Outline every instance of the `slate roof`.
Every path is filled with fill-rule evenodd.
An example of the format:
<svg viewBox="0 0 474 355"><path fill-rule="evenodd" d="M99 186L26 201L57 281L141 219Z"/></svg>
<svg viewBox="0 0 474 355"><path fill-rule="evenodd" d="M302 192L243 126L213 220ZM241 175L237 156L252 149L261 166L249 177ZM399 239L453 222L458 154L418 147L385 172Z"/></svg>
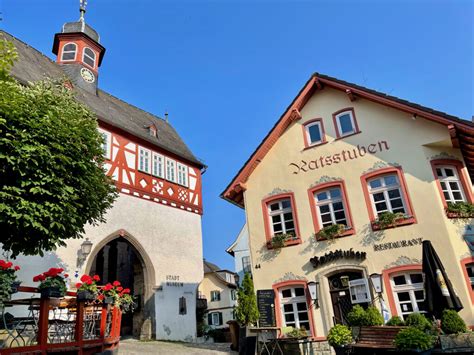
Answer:
<svg viewBox="0 0 474 355"><path fill-rule="evenodd" d="M100 38L98 33L92 27L85 23L85 21L78 21L76 22L69 22L64 24L62 29L62 33L74 33L81 32L85 34L95 41L100 43Z"/></svg>
<svg viewBox="0 0 474 355"><path fill-rule="evenodd" d="M88 106L92 111L96 113L99 120L109 124L176 155L200 168L206 167L200 160L196 158L171 125L163 119L156 116L125 102L102 90L98 89L96 95L87 92L76 86L75 90L77 99ZM61 66L34 48L6 32L0 29L0 38L10 40L15 46L19 56L12 69L11 73L17 80L25 84L47 78L57 79L66 76ZM153 124L157 127L157 137L150 136L148 127Z"/></svg>

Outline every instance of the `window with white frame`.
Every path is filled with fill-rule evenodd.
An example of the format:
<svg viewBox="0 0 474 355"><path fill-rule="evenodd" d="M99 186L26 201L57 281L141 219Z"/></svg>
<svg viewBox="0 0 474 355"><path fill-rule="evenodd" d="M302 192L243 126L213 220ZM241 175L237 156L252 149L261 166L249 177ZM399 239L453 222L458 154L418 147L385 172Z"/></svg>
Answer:
<svg viewBox="0 0 474 355"><path fill-rule="evenodd" d="M84 47L83 57L83 61L87 64L93 68L95 67L96 55L94 51L91 48L87 47L85 49Z"/></svg>
<svg viewBox="0 0 474 355"><path fill-rule="evenodd" d="M340 137L348 135L357 132L357 129L354 116L352 111L350 109L349 111L345 111L340 113L335 116L335 119L337 127L337 133L338 131Z"/></svg>
<svg viewBox="0 0 474 355"><path fill-rule="evenodd" d="M61 58L62 61L73 61L76 59L77 45L74 43L68 43L63 46L63 48Z"/></svg>
<svg viewBox="0 0 474 355"><path fill-rule="evenodd" d="M310 326L306 294L304 286L291 286L279 290L279 295L283 322L285 327L304 328L310 332Z"/></svg>
<svg viewBox="0 0 474 355"><path fill-rule="evenodd" d="M242 257L242 268L245 274L246 273L250 273L251 271L250 256L246 256Z"/></svg>
<svg viewBox="0 0 474 355"><path fill-rule="evenodd" d="M152 155L152 175L159 177L164 177L164 156L160 154L153 152Z"/></svg>
<svg viewBox="0 0 474 355"><path fill-rule="evenodd" d="M188 186L188 168L186 165L179 163L177 163L177 180L178 184L185 186Z"/></svg>
<svg viewBox="0 0 474 355"><path fill-rule="evenodd" d="M336 224L341 224L347 227L346 228L350 227L346 212L345 205L340 187L333 187L326 190L318 191L314 192L314 197L317 211L317 215L321 228Z"/></svg>
<svg viewBox="0 0 474 355"><path fill-rule="evenodd" d="M314 145L323 142L324 138L322 126L322 122L320 121L314 121L305 125L305 129L306 139L308 145Z"/></svg>
<svg viewBox="0 0 474 355"><path fill-rule="evenodd" d="M287 234L292 234L296 236L294 219L292 206L290 197L284 199L270 202L268 205L268 211L271 225L272 229L272 235Z"/></svg>
<svg viewBox="0 0 474 355"><path fill-rule="evenodd" d="M436 170L437 177L441 186L446 203L453 203L462 202L466 201L465 195L463 189L458 173L456 166L436 166L435 170Z"/></svg>
<svg viewBox="0 0 474 355"><path fill-rule="evenodd" d="M352 304L364 303L368 303L371 299L369 290L368 281L365 277L361 279L349 280L349 290Z"/></svg>
<svg viewBox="0 0 474 355"><path fill-rule="evenodd" d="M402 188L397 174L391 174L389 175L379 176L368 181L368 187L374 212L378 216L384 212L401 213L407 213L403 196L402 192Z"/></svg>
<svg viewBox="0 0 474 355"><path fill-rule="evenodd" d="M469 277L470 284L471 290L473 290L474 292L474 263L469 263L465 265L468 277Z"/></svg>
<svg viewBox="0 0 474 355"><path fill-rule="evenodd" d="M393 295L396 305L398 313L402 318L404 318L411 313L416 312L421 313L425 313L424 301L425 299L425 293L423 283L423 274L419 271L401 273L392 275L390 280L392 288Z"/></svg>
<svg viewBox="0 0 474 355"><path fill-rule="evenodd" d="M231 291L231 300L233 301L237 300L237 291L233 289Z"/></svg>
<svg viewBox="0 0 474 355"><path fill-rule="evenodd" d="M176 161L172 160L173 159L166 158L166 179L172 182L176 182Z"/></svg>
<svg viewBox="0 0 474 355"><path fill-rule="evenodd" d="M110 132L105 131L101 129L99 129L99 133L101 134L103 139L102 146L103 154L104 158L111 160L111 140L112 136Z"/></svg>
<svg viewBox="0 0 474 355"><path fill-rule="evenodd" d="M138 170L146 173L150 173L151 157L151 151L148 149L141 147L139 147L139 159Z"/></svg>
<svg viewBox="0 0 474 355"><path fill-rule="evenodd" d="M217 291L211 291L211 301L220 301L221 297L220 299L220 291L216 290Z"/></svg>
<svg viewBox="0 0 474 355"><path fill-rule="evenodd" d="M222 313L220 312L213 312L208 315L208 321L209 325L217 326L222 325Z"/></svg>

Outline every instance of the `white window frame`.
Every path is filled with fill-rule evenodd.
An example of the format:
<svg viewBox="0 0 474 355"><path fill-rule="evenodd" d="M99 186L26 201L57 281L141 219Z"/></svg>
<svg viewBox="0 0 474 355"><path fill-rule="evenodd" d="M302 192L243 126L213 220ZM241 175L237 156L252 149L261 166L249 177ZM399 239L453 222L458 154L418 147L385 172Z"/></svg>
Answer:
<svg viewBox="0 0 474 355"><path fill-rule="evenodd" d="M347 229L351 228L346 204L344 200L343 191L341 186L333 186L320 190L316 190L313 195L316 208L319 225L321 229L327 226L332 225L339 224L343 224L341 219L336 219L335 212L338 212L342 210L334 211L334 204L341 202L343 207L342 212L343 210L345 216L344 220L346 221L345 225ZM317 195L322 193L327 193L329 198L325 200L318 201ZM329 214L331 218L331 223L327 222L323 222L322 215L326 215ZM337 189L340 193L340 197L332 197L331 191ZM329 208L329 212L322 213L319 207L326 206L326 204Z"/></svg>
<svg viewBox="0 0 474 355"><path fill-rule="evenodd" d="M157 177L164 178L165 162L165 158L163 155L153 152L152 153L152 167L151 171L152 175Z"/></svg>
<svg viewBox="0 0 474 355"><path fill-rule="evenodd" d="M88 47L84 47L83 52L82 61L87 65L93 68L97 67L96 66L96 57L97 57L95 52L92 48ZM91 65L85 61L85 57L86 57L91 60L92 60L93 64L94 65ZM93 53L93 56L90 55L86 53L87 48L88 49Z"/></svg>
<svg viewBox="0 0 474 355"><path fill-rule="evenodd" d="M151 150L140 146L138 148L139 152L138 157L138 170L144 173L150 174L151 170ZM143 158L143 167L142 169L141 164ZM146 156L145 152L146 153L148 154Z"/></svg>
<svg viewBox="0 0 474 355"><path fill-rule="evenodd" d="M231 301L236 301L237 299L237 291L234 289L229 290L231 291Z"/></svg>
<svg viewBox="0 0 474 355"><path fill-rule="evenodd" d="M441 187L443 193L443 197L447 203L465 202L467 201L462 182L459 176L457 167L452 165L436 165L435 167L436 175ZM456 200L453 195L453 192L458 190L453 190L449 184L453 182L457 183L462 199L460 200ZM449 169L453 171L454 176L447 176L445 169ZM438 170L441 170L442 176L438 176ZM444 183L447 188L443 190L442 183ZM448 193L449 199L446 198L445 193Z"/></svg>
<svg viewBox="0 0 474 355"><path fill-rule="evenodd" d="M352 304L367 303L371 303L371 296L367 278L360 278L362 279L349 280L349 288L350 296Z"/></svg>
<svg viewBox="0 0 474 355"><path fill-rule="evenodd" d="M394 173L388 174L378 175L372 178L367 181L367 186L373 211L376 218L382 213L387 212L394 212L391 204L391 200L388 193L390 189L391 190L398 188L402 204L404 210L403 214L406 215L408 214L408 210L404 195L404 191L399 178L398 174ZM398 184L394 185L386 185L384 177L392 176L396 178ZM376 204L380 203L384 201L388 209L381 211L377 211ZM381 180L381 187L372 188L369 183L376 180ZM385 199L380 201L375 202L374 195L378 193L383 193Z"/></svg>
<svg viewBox="0 0 474 355"><path fill-rule="evenodd" d="M177 169L176 168L176 161L172 159L168 158L166 158L165 166L166 178L167 180L172 182L176 182Z"/></svg>
<svg viewBox="0 0 474 355"><path fill-rule="evenodd" d="M250 273L251 271L251 265L250 256L243 256L241 260L242 260L242 269L244 273ZM247 272L246 270L247 268Z"/></svg>
<svg viewBox="0 0 474 355"><path fill-rule="evenodd" d="M219 302L221 299L221 292L218 290L212 290L210 296L211 294L211 302Z"/></svg>
<svg viewBox="0 0 474 355"><path fill-rule="evenodd" d="M424 276L421 270L412 270L396 273L390 275L390 281L392 288L393 297L396 305L398 315L402 318L407 315L411 313L427 313L419 309L417 302L422 302L422 300L416 300L415 291L420 291L421 289L424 293L424 297L423 302L426 298L426 294L424 288L424 282L418 283L412 283L410 276L410 274L422 274L422 280L424 280ZM398 293L404 293L409 292L410 301L402 301L402 304L410 303L412 305L413 311L409 312L407 311L403 311L402 306L398 298ZM395 285L394 277L405 275L404 276L407 283L403 285Z"/></svg>
<svg viewBox="0 0 474 355"><path fill-rule="evenodd" d="M102 146L103 151L103 155L105 159L111 160L112 140L112 134L109 132L99 128L99 132L102 136L103 137L105 142Z"/></svg>
<svg viewBox="0 0 474 355"><path fill-rule="evenodd" d="M308 146L318 145L319 144L323 142L324 142L324 134L322 125L322 121L318 120L309 123L305 125L305 132L307 140ZM309 128L313 127L314 126L318 126L320 134L321 139L319 141L315 141L313 142L310 135Z"/></svg>
<svg viewBox="0 0 474 355"><path fill-rule="evenodd" d="M349 110L338 113L335 117L337 128L339 135L339 137L342 137L357 133L357 128L355 123L355 119L352 110ZM342 133L342 130L340 122L340 117L345 115L349 114L351 120L352 128L354 130L350 131L352 132Z"/></svg>
<svg viewBox="0 0 474 355"><path fill-rule="evenodd" d="M220 322L220 318L219 313L221 312L212 312L211 315L211 319L212 323L211 325L217 326L221 325ZM217 316L217 321L215 321L215 316Z"/></svg>
<svg viewBox="0 0 474 355"><path fill-rule="evenodd" d="M65 62L70 61L75 61L77 57L77 55L78 47L76 43L72 42L69 42L65 44L64 45L62 48L61 57L61 61ZM71 53L74 52L74 58L72 59L64 59L64 54L67 53ZM70 44L71 44L75 46L75 47L74 51L70 50L65 50L65 47Z"/></svg>
<svg viewBox="0 0 474 355"><path fill-rule="evenodd" d="M188 167L185 165L181 163L177 162L177 183L183 186L187 187L188 185Z"/></svg>
<svg viewBox="0 0 474 355"><path fill-rule="evenodd" d="M311 321L310 308L306 295L307 289L302 285L293 285L285 287L279 289L278 293L280 301L280 309L282 320L284 326L291 326L295 328L301 328L301 325L299 317L299 313L303 313L303 311L298 311L297 307L297 303L306 302L306 311L308 318L307 320L302 320L302 322L308 323L308 329L306 329L309 334L311 333ZM290 325L287 324L285 314L294 314L294 325L290 324ZM295 296L295 288L303 288L304 292L304 296ZM291 290L291 298L284 298L282 292L286 290ZM284 305L292 304L293 312L285 312Z"/></svg>
<svg viewBox="0 0 474 355"><path fill-rule="evenodd" d="M294 214L292 199L289 197L279 199L270 201L267 204L268 220L271 228L272 236L275 236L274 224L271 217L279 215L280 217L280 223L282 226L282 230L277 232L279 234L284 234L293 233L295 238L297 237L296 232L296 227L295 212ZM285 208L282 207L282 201L289 201L291 207ZM279 209L274 211L271 210L270 206L278 202ZM289 212L291 212L292 218L288 220L284 220L284 215ZM286 222L293 222L293 229L286 229Z"/></svg>

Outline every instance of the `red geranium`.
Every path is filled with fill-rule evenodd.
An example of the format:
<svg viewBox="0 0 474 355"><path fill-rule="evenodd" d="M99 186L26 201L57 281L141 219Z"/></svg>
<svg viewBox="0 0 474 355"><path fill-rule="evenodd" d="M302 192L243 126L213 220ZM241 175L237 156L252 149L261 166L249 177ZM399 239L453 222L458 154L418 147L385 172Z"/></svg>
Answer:
<svg viewBox="0 0 474 355"><path fill-rule="evenodd" d="M121 285L122 284L118 281L114 281L113 284L113 286L117 287Z"/></svg>
<svg viewBox="0 0 474 355"><path fill-rule="evenodd" d="M91 293L96 295L99 291L96 282L98 277L99 276L95 275L92 277L89 275L83 274L80 279L82 282L78 288L77 286L78 291L87 291Z"/></svg>
<svg viewBox="0 0 474 355"><path fill-rule="evenodd" d="M64 296L67 289L65 280L68 275L64 274L64 268L56 268L52 267L47 271L35 276L33 279L34 282L40 282L39 288L41 289L51 287L59 289Z"/></svg>

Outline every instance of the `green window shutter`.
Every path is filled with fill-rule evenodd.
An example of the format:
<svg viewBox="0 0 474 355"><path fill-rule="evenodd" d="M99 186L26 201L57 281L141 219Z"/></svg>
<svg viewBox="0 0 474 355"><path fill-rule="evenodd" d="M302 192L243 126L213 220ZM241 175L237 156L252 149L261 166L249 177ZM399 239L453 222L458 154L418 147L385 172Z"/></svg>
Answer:
<svg viewBox="0 0 474 355"><path fill-rule="evenodd" d="M223 317L221 312L219 312L219 325L222 325L223 323Z"/></svg>
<svg viewBox="0 0 474 355"><path fill-rule="evenodd" d="M208 325L212 325L212 316L210 312L208 315Z"/></svg>

